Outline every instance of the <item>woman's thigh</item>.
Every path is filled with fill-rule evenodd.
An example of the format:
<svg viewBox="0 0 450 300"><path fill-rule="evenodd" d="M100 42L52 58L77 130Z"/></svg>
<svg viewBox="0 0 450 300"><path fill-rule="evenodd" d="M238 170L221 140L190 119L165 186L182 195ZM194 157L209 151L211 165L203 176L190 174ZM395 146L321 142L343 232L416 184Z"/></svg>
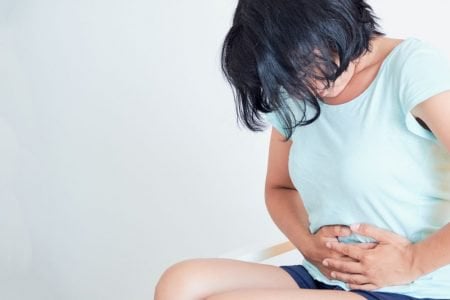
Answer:
<svg viewBox="0 0 450 300"><path fill-rule="evenodd" d="M199 258L197 259L191 259L179 262L167 268L160 278L155 290L155 300L199 300L218 293L222 293L238 289L278 288L279 289L299 289L298 285L288 273L279 267L271 265L224 258Z"/></svg>
<svg viewBox="0 0 450 300"><path fill-rule="evenodd" d="M289 300L293 299L304 300L337 300L335 299L344 300L365 300L366 298L360 295L348 291L328 290L302 289L296 288L298 289L250 289L236 290L210 296L203 300Z"/></svg>

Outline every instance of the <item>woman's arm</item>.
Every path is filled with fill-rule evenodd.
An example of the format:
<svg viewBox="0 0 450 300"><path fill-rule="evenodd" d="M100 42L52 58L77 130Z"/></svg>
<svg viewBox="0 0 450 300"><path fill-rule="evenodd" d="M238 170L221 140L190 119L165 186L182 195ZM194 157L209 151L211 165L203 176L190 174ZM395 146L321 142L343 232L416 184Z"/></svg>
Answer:
<svg viewBox="0 0 450 300"><path fill-rule="evenodd" d="M265 185L265 201L270 215L277 226L294 245L298 249L303 253L307 245L310 234L308 217L303 202L290 177L288 169L289 152L292 145L292 141L283 142L284 137L277 129L273 127L270 139L267 171Z"/></svg>
<svg viewBox="0 0 450 300"><path fill-rule="evenodd" d="M427 125L441 143L448 151L450 156L450 91L445 91L434 96L420 103L411 110L414 116L421 118ZM415 244L414 248L416 253L416 266L421 273L425 274L445 265L450 264L450 225L448 224L442 228L428 237L428 238ZM448 187L450 190L450 182L448 182Z"/></svg>
<svg viewBox="0 0 450 300"><path fill-rule="evenodd" d="M308 216L301 199L297 190L285 188L272 188L266 189L265 196L265 204L272 219L277 226L283 233L294 245L298 249L303 253L307 251L306 247L308 247L310 235Z"/></svg>
<svg viewBox="0 0 450 300"><path fill-rule="evenodd" d="M350 289L361 289L372 290L387 286L405 284L409 283L426 274L446 265L450 264L450 223L447 223L444 227L434 233L427 238L414 244L404 237L393 232L373 226L369 224L355 224L351 226L353 232L366 236L371 237L378 241L378 245L372 249L364 251L352 244L334 243L326 244L329 248L351 257L358 261L357 263L351 262L347 262L336 259L325 259L324 264L332 267L338 270L331 277L347 282Z"/></svg>
<svg viewBox="0 0 450 300"><path fill-rule="evenodd" d="M326 247L328 241L338 242L337 236L349 236L351 232L348 226L340 225L330 225L322 227L314 233L310 233L309 226L308 216L304 207L303 202L297 190L282 188L272 188L266 192L266 205L273 221L284 234L309 262L316 266L327 278L332 279L331 274L335 269L330 266L325 266L321 263L325 258L330 257L344 261L356 262L352 258ZM370 243L360 245L366 248L370 248L374 246Z"/></svg>
<svg viewBox="0 0 450 300"><path fill-rule="evenodd" d="M449 223L439 230L435 232L427 238L413 245L414 253L414 268L419 274L424 275L433 271L439 268L450 264L450 223Z"/></svg>
<svg viewBox="0 0 450 300"><path fill-rule="evenodd" d="M273 221L284 234L303 255L307 257L309 253L322 252L326 252L330 254L335 251L331 251L325 247L325 242L321 243L321 249L317 249L317 243L311 239L315 236L309 229L309 218L300 195L296 189L289 175L288 167L289 153L293 141L284 142L282 134L277 129L273 128L270 139L269 150L268 164L265 185L265 202L270 215ZM337 236L345 236L351 234L350 229L346 226L341 226L325 226L320 234L335 240Z"/></svg>
<svg viewBox="0 0 450 300"><path fill-rule="evenodd" d="M276 225L309 262L315 265L329 279L332 269L321 264L322 260L326 257L332 257L354 262L354 260L333 250L326 248L325 243L328 241L338 241L337 236L346 236L351 234L350 229L346 226L336 225L324 226L314 233L310 233L308 215L300 195L294 186L290 178L288 170L288 161L289 153L292 142L283 142L283 137L275 128L272 131L269 149L269 157L265 188L265 200L267 208L272 219Z"/></svg>

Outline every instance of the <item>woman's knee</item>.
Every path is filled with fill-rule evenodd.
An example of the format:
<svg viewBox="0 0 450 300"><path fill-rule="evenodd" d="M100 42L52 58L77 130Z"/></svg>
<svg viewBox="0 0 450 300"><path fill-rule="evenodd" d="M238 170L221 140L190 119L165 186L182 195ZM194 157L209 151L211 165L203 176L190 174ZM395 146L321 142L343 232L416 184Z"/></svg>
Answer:
<svg viewBox="0 0 450 300"><path fill-rule="evenodd" d="M188 259L176 263L167 268L160 277L155 289L155 300L203 300L201 286L202 288L201 277L198 268L198 264L203 259Z"/></svg>

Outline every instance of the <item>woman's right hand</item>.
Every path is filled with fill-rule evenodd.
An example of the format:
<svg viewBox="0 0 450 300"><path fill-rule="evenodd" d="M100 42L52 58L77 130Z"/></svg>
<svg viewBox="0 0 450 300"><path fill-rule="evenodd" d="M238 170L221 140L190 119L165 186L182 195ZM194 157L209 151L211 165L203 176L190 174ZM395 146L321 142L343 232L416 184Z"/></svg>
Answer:
<svg viewBox="0 0 450 300"><path fill-rule="evenodd" d="M300 249L304 257L321 271L328 279L332 280L331 273L334 269L330 267L324 266L322 262L326 258L332 258L349 261L355 261L357 260L326 247L326 243L330 241L335 242L339 242L338 237L350 236L352 232L348 226L342 225L327 225L322 227L310 236L310 238L303 248ZM359 246L366 249L372 248L377 244L371 243L360 243Z"/></svg>

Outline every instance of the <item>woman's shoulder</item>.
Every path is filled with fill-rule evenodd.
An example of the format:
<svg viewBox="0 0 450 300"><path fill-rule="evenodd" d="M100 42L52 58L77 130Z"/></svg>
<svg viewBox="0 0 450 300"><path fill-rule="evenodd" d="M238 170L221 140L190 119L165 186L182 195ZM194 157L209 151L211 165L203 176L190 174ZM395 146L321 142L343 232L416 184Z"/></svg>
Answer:
<svg viewBox="0 0 450 300"><path fill-rule="evenodd" d="M416 66L418 67L424 64L438 60L442 61L444 64L448 60L448 56L444 53L443 49L442 49L430 41L425 39L411 36L404 39L404 41L399 44L392 54L390 66L391 64L393 70L402 71L407 64L411 70Z"/></svg>

